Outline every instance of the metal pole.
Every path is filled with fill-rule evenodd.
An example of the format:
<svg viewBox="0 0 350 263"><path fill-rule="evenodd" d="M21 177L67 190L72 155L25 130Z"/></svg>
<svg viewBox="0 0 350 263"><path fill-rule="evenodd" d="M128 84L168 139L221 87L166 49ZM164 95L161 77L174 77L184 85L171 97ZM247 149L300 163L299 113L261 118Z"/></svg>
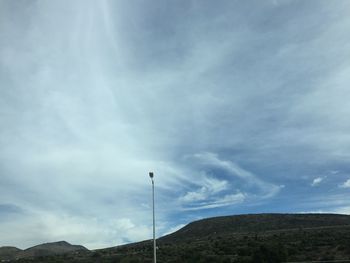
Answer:
<svg viewBox="0 0 350 263"><path fill-rule="evenodd" d="M156 246L155 229L155 213L154 196L154 183L153 176L154 178L153 172L150 172L149 175L151 179L152 183L152 202L153 218L153 246L154 254L153 252L154 256L154 263L156 263Z"/></svg>

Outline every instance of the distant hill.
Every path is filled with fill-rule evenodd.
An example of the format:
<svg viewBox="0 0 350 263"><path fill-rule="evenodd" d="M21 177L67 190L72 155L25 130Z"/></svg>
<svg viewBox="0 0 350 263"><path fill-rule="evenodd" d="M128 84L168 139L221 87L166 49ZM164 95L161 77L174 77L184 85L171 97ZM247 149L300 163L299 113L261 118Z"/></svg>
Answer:
<svg viewBox="0 0 350 263"><path fill-rule="evenodd" d="M69 253L77 251L89 251L85 247L78 245L72 245L65 241L60 241L58 242L46 243L28 248L28 249L23 250L13 247L0 247L0 259L3 260L13 259L28 258L42 257Z"/></svg>
<svg viewBox="0 0 350 263"><path fill-rule="evenodd" d="M62 254L69 253L75 251L88 251L86 248L80 245L72 245L69 243L65 241L58 241L60 242L46 243L29 248L20 252L18 256L22 258L25 257L30 257L45 256L57 254Z"/></svg>
<svg viewBox="0 0 350 263"><path fill-rule="evenodd" d="M15 255L21 252L22 250L15 247L7 246L3 246L5 247L0 247L0 259L2 260L6 260L13 259Z"/></svg>

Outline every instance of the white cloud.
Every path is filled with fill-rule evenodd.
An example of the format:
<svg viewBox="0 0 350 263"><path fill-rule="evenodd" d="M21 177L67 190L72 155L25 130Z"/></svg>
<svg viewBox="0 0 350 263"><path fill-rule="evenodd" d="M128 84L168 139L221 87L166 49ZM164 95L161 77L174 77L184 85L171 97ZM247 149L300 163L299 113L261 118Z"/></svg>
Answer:
<svg viewBox="0 0 350 263"><path fill-rule="evenodd" d="M233 205L241 203L246 199L246 195L244 193L238 192L234 194L225 195L222 197L215 198L214 200L206 202L202 202L192 207L187 207L183 209L187 211L192 211L206 209L218 208L221 207Z"/></svg>
<svg viewBox="0 0 350 263"><path fill-rule="evenodd" d="M299 212L297 213L314 213L329 214L341 214L350 215L350 206L340 206L338 207L327 209L312 210Z"/></svg>
<svg viewBox="0 0 350 263"><path fill-rule="evenodd" d="M84 244L88 249L93 249L114 246L119 244L148 239L152 236L152 229L150 225L146 225L140 220L125 218L120 218L115 220L111 219L93 217L73 216L66 214L55 214L50 211L35 211L37 212L24 215L19 218L3 221L0 226L0 230L4 239L1 240L2 245L16 245L21 244L20 247L25 248L42 243L63 240L67 241L73 244ZM18 230L13 231L14 227Z"/></svg>
<svg viewBox="0 0 350 263"><path fill-rule="evenodd" d="M178 199L179 203L183 210L190 211L206 209L222 207L242 203L246 199L247 195L237 190L234 190L230 184L225 180L219 180L209 176L205 175L200 180L196 179L196 185L200 185L200 187L193 191L189 191ZM237 193L232 194L233 190Z"/></svg>
<svg viewBox="0 0 350 263"><path fill-rule="evenodd" d="M229 185L227 181L225 180L220 180L206 176L204 176L204 178L200 180L200 181L195 184L199 185L198 184L202 185L202 186L194 191L190 191L185 194L178 199L182 202L193 202L198 201L205 200L211 197L216 194L228 189Z"/></svg>
<svg viewBox="0 0 350 263"><path fill-rule="evenodd" d="M324 179L323 177L316 177L318 178L314 178L311 184L311 186L313 186L314 187L319 185Z"/></svg>
<svg viewBox="0 0 350 263"><path fill-rule="evenodd" d="M260 193L255 194L261 198L270 198L274 196L279 193L284 186L281 186L266 182L251 172L241 167L237 164L231 160L221 160L216 154L208 152L203 153L198 153L191 156L186 157L198 161L206 166L211 166L220 168L225 170L233 176L237 177L241 179L248 185L256 187L259 189Z"/></svg>
<svg viewBox="0 0 350 263"><path fill-rule="evenodd" d="M338 187L345 188L350 188L350 179L347 180Z"/></svg>
<svg viewBox="0 0 350 263"><path fill-rule="evenodd" d="M333 211L332 209L332 213L345 214L350 215L350 206L342 206L344 207L339 207L334 209Z"/></svg>
<svg viewBox="0 0 350 263"><path fill-rule="evenodd" d="M205 187L203 187L196 191L187 192L184 196L180 197L180 201L186 202L190 202L204 200L208 197L209 193L210 194Z"/></svg>

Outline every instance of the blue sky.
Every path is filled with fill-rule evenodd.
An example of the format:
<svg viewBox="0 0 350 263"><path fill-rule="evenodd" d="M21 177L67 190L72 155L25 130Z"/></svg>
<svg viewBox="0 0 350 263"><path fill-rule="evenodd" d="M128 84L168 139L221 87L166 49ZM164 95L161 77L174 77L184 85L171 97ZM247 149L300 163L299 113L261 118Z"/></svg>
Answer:
<svg viewBox="0 0 350 263"><path fill-rule="evenodd" d="M0 8L0 245L12 245L22 248L44 242L63 240L93 248L104 247L152 238L151 189L148 171L155 172L157 231L159 236L174 230L191 221L204 217L233 214L271 212L323 212L350 213L350 107L347 102L350 97L350 2L321 0L301 1L141 1L39 1L1 0Z"/></svg>

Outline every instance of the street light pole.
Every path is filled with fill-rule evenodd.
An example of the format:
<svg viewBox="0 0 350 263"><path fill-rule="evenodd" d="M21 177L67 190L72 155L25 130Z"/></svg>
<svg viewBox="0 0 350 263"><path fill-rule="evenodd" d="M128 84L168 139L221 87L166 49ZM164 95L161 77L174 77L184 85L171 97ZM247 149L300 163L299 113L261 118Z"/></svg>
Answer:
<svg viewBox="0 0 350 263"><path fill-rule="evenodd" d="M151 179L152 183L152 202L153 218L153 241L154 259L154 263L156 263L156 246L155 229L155 213L154 196L154 178L153 180L154 175L153 172L149 172L149 175Z"/></svg>

